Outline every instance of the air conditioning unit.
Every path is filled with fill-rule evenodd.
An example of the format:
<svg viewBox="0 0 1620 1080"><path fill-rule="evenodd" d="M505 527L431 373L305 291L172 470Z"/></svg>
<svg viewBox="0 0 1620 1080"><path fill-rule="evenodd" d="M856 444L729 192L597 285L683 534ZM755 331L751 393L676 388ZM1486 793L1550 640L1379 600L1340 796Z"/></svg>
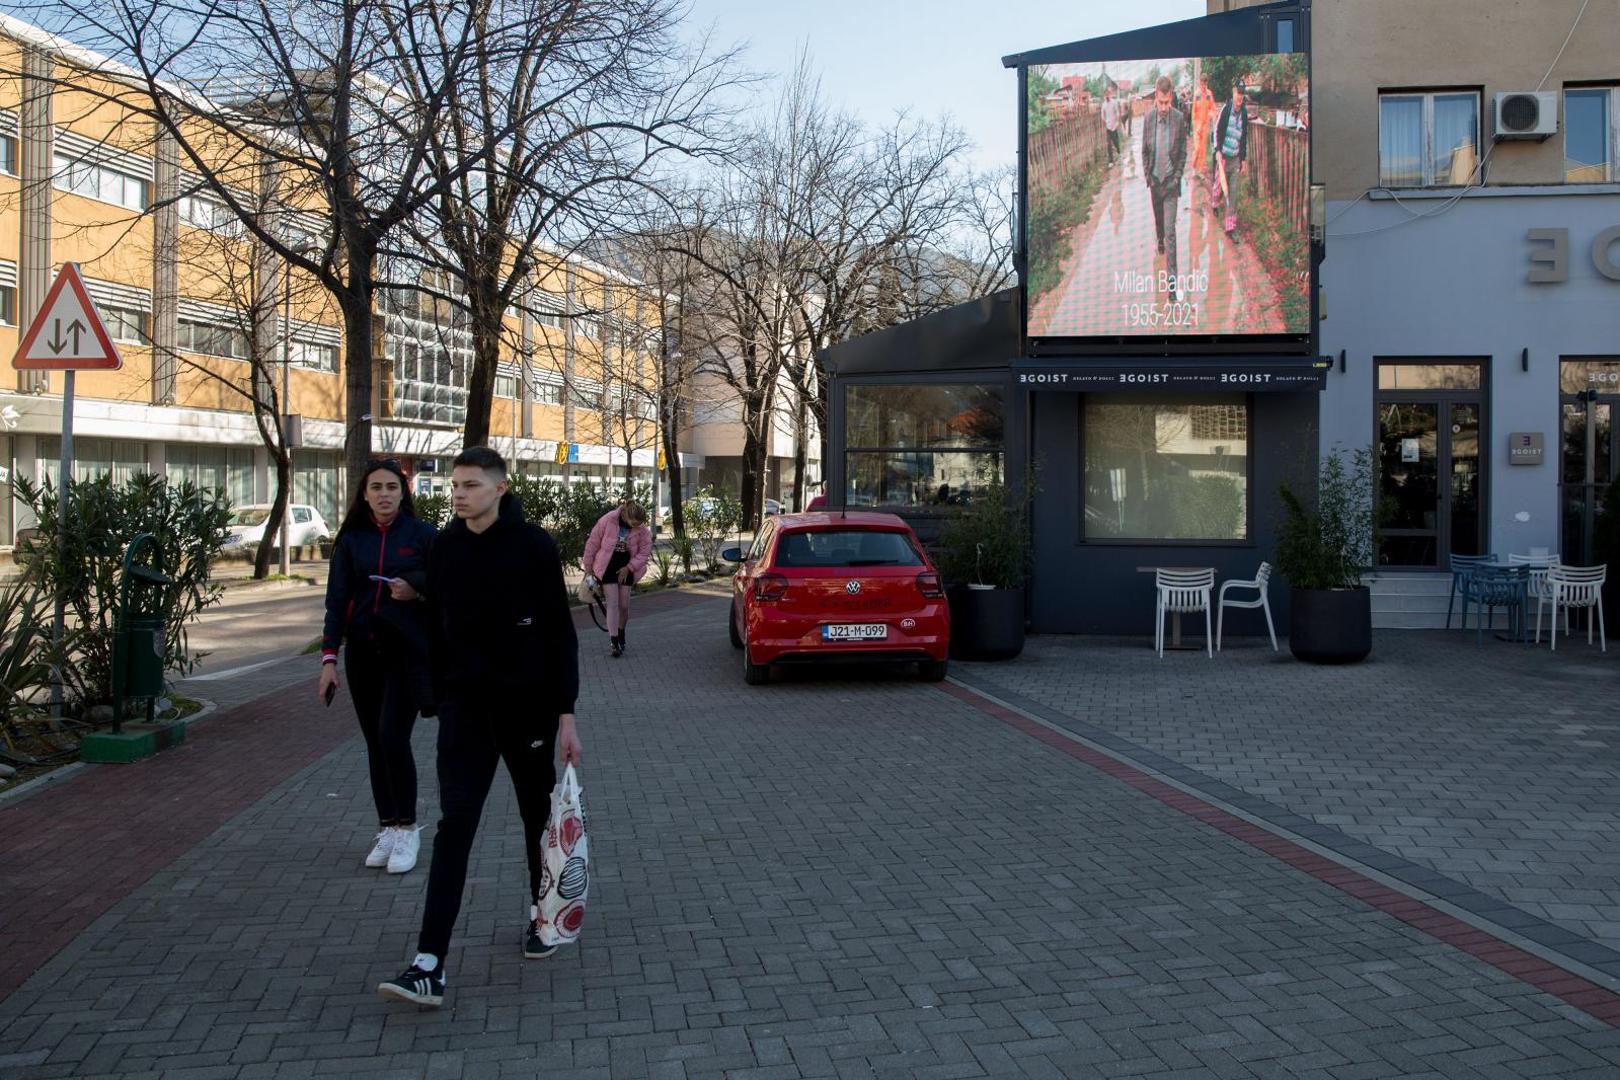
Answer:
<svg viewBox="0 0 1620 1080"><path fill-rule="evenodd" d="M1495 141L1514 140L1545 140L1558 132L1556 91L1512 91L1495 94L1494 122L1494 137Z"/></svg>

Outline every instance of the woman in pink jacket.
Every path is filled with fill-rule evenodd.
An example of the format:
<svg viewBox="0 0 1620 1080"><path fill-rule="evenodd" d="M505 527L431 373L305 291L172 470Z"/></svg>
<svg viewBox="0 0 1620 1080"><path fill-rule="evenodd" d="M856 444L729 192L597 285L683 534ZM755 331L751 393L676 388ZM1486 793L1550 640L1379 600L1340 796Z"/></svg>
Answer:
<svg viewBox="0 0 1620 1080"><path fill-rule="evenodd" d="M586 545L582 561L584 571L600 581L605 593L612 657L621 657L626 647L624 627L628 620L631 586L644 576L652 547L652 538L645 510L634 501L625 501L599 519L593 528Z"/></svg>

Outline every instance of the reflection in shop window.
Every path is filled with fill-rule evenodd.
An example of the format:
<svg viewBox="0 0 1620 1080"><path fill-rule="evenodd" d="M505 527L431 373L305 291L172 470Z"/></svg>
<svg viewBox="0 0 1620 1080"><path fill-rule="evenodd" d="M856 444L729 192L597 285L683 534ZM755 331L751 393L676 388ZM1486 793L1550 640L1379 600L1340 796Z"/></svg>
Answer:
<svg viewBox="0 0 1620 1080"><path fill-rule="evenodd" d="M1194 399L1156 395L1088 396L1084 418L1084 532L1087 539L1240 541L1248 537L1248 449L1250 418L1248 403L1242 395L1201 395Z"/></svg>
<svg viewBox="0 0 1620 1080"><path fill-rule="evenodd" d="M1001 453L952 451L848 451L846 455L847 506L936 506L944 508L971 504L1003 476Z"/></svg>
<svg viewBox="0 0 1620 1080"><path fill-rule="evenodd" d="M1560 365L1560 386L1562 394L1577 394L1592 390L1602 395L1620 395L1620 357L1587 359L1564 359Z"/></svg>
<svg viewBox="0 0 1620 1080"><path fill-rule="evenodd" d="M900 447L941 447L1001 449L1003 442L1004 412L1000 387L960 384L956 385L855 385L847 387L846 445L852 448Z"/></svg>
<svg viewBox="0 0 1620 1080"><path fill-rule="evenodd" d="M851 506L956 506L970 504L1003 475L1004 409L1001 387L975 384L850 385L846 389L846 505Z"/></svg>
<svg viewBox="0 0 1620 1080"><path fill-rule="evenodd" d="M1483 365L1479 363L1451 363L1422 361L1402 362L1379 359L1377 370L1377 389L1382 390L1479 390L1483 380Z"/></svg>

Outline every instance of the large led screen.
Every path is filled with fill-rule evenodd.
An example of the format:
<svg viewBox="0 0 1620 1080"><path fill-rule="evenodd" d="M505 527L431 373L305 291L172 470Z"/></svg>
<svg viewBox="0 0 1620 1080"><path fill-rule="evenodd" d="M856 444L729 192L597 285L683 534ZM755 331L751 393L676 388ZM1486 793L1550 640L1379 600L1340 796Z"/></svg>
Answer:
<svg viewBox="0 0 1620 1080"><path fill-rule="evenodd" d="M1064 339L1133 337L1305 335L1310 323L1308 67L1305 53L1286 53L1031 66L1026 73L1026 331L1031 338Z"/></svg>

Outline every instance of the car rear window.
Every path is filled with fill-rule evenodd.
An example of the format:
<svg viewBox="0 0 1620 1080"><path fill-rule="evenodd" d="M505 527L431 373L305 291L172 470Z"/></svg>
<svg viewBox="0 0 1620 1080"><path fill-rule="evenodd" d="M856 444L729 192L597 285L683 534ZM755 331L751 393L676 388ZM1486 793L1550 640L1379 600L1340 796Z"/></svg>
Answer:
<svg viewBox="0 0 1620 1080"><path fill-rule="evenodd" d="M923 561L903 533L848 529L843 530L784 533L776 547L774 566L785 568L885 566L918 566Z"/></svg>

